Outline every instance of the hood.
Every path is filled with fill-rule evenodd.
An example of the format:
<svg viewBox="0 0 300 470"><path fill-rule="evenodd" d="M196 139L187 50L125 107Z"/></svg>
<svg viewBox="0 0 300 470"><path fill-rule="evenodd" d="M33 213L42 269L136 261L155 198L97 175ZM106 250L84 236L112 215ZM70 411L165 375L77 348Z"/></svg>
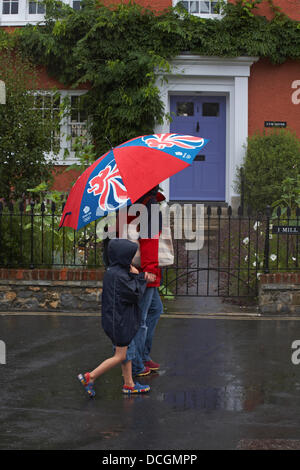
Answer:
<svg viewBox="0 0 300 470"><path fill-rule="evenodd" d="M138 248L138 244L126 239L112 239L109 243L108 248L109 266L122 265L120 266L129 267L136 252Z"/></svg>

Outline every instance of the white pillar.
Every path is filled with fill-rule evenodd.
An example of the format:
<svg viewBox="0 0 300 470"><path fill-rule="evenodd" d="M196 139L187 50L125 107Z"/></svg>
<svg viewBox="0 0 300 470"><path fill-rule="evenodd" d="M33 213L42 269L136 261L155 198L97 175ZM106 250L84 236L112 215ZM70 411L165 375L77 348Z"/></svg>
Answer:
<svg viewBox="0 0 300 470"><path fill-rule="evenodd" d="M245 149L245 145L247 145L248 129L248 76L236 76L234 79L234 151L230 163L229 198L229 204L233 204L233 199L239 197L233 187L234 181L236 178L237 170L237 166L240 166L244 162Z"/></svg>

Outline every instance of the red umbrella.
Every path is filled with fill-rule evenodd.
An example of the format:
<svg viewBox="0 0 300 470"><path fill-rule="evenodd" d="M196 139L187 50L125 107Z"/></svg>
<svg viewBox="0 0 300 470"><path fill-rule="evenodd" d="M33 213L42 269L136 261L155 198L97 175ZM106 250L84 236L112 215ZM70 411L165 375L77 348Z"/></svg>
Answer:
<svg viewBox="0 0 300 470"><path fill-rule="evenodd" d="M132 204L151 189L169 177L189 166L202 148L207 144L208 140L203 138L186 135L170 134L157 134L135 138L116 147L95 161L78 179L70 192L61 218L60 227L65 226L71 227L77 230L85 225L122 207Z"/></svg>

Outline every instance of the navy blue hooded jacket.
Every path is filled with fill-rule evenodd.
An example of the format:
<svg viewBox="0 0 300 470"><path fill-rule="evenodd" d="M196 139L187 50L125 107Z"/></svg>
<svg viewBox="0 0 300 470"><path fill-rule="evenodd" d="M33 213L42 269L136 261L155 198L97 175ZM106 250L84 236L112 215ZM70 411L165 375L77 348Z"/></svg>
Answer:
<svg viewBox="0 0 300 470"><path fill-rule="evenodd" d="M103 283L102 302L102 325L105 332L112 341L114 345L122 347L128 346L135 335L140 325L140 311L138 303L145 291L146 287L146 282L144 278L144 273L134 274L129 272L132 260L137 250L137 244L125 239L114 239L109 242L108 253L110 263L108 268L104 275Z"/></svg>

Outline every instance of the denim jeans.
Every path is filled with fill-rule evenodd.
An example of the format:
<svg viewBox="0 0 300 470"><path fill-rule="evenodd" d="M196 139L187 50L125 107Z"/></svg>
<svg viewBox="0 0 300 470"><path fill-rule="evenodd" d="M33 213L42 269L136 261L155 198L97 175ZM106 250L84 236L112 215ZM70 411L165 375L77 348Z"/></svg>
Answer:
<svg viewBox="0 0 300 470"><path fill-rule="evenodd" d="M132 362L132 371L134 375L143 371L144 369L144 362L151 360L150 354L154 332L158 321L163 311L163 307L157 287L148 287L140 302L141 314L141 325L132 342L134 343L135 355ZM130 342L129 349L133 348Z"/></svg>

